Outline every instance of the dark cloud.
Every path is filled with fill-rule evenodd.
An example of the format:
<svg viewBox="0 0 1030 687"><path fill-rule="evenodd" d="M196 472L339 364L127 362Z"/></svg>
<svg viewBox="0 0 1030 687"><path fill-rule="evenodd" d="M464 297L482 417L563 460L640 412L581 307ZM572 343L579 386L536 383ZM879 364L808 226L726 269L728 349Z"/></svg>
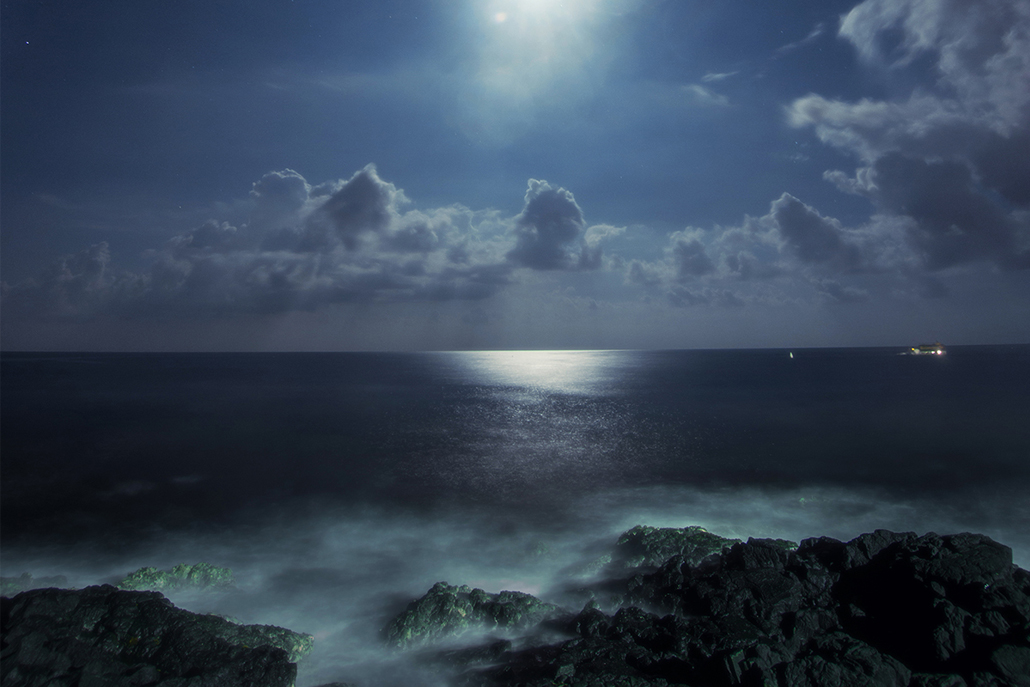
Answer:
<svg viewBox="0 0 1030 687"><path fill-rule="evenodd" d="M689 228L671 234L662 260L651 262L635 259L630 261L625 271L626 282L642 287L651 294L664 297L667 302L677 307L702 306L745 306L745 300L732 290L705 285L704 282L721 279L707 248L701 240L702 232L697 229Z"/></svg>
<svg viewBox="0 0 1030 687"><path fill-rule="evenodd" d="M888 101L862 100L853 104L812 94L794 101L788 109L788 120L796 127L811 127L823 142L859 156L865 164L851 177L837 170L824 175L844 192L866 196L875 204L878 222L905 227L906 242L921 257L922 269L932 271L977 261L989 261L1004 269L1030 269L1030 221L1025 210L1030 204L1030 4L1022 0L987 0L977 3L953 0L929 3L918 0L865 0L841 19L840 36L852 43L861 58L873 67L898 72L923 64L932 66L935 79L905 97Z"/></svg>
<svg viewBox="0 0 1030 687"><path fill-rule="evenodd" d="M330 220L339 237L347 248L354 249L360 236L367 232L383 232L389 225L398 200L403 197L392 184L386 183L380 179L373 165L369 165L356 174L327 200L317 211L313 217L320 219L325 216Z"/></svg>
<svg viewBox="0 0 1030 687"><path fill-rule="evenodd" d="M752 302L774 303L783 302L783 292L808 293L811 299L852 303L864 300L868 295L862 290L839 281L864 275L911 272L912 253L904 244L903 234L907 225L880 222L854 229L845 227L835 218L827 217L787 192L771 203L767 214L757 218L748 216L739 227L718 227L706 240L702 230L690 228L671 234L662 259L652 262L636 259L629 262L625 271L626 282L639 286L653 295L663 295L675 306L713 305L718 306L742 306ZM738 293L740 283L764 281L765 285L752 284L746 296ZM774 282L781 296L772 290ZM738 286L726 288L729 282Z"/></svg>
<svg viewBox="0 0 1030 687"><path fill-rule="evenodd" d="M673 235L670 251L678 280L683 281L708 274L714 271L715 267L705 251L705 246L696 238L681 231Z"/></svg>
<svg viewBox="0 0 1030 687"><path fill-rule="evenodd" d="M956 160L928 161L893 152L877 160L873 167L873 185L867 192L881 208L895 214L909 216L917 222L910 233L912 242L925 252L927 267L934 270L980 259L989 259L1006 268L1020 269L1030 267L1030 252L1017 245L1018 235L1027 229L1002 211L998 203L979 188L968 165Z"/></svg>
<svg viewBox="0 0 1030 687"><path fill-rule="evenodd" d="M723 255L722 263L725 271L740 280L747 281L754 279L767 279L783 275L784 270L776 264L762 261L749 252L745 251Z"/></svg>
<svg viewBox="0 0 1030 687"><path fill-rule="evenodd" d="M846 242L843 237L844 230L839 221L821 215L814 209L789 194L785 193L771 204L770 217L774 221L779 232L793 253L805 263L833 264L838 270L847 271L855 269L860 264L860 251L856 245Z"/></svg>
<svg viewBox="0 0 1030 687"><path fill-rule="evenodd" d="M983 184L999 193L1007 200L1016 205L1026 207L1030 206L1030 126L1027 129L1013 133L1009 136L1002 136L993 131L985 134L980 144L973 149L970 158Z"/></svg>
<svg viewBox="0 0 1030 687"><path fill-rule="evenodd" d="M227 222L220 223L215 220L208 220L199 227L185 234L174 237L166 244L166 250L171 254L181 256L203 252L224 252L232 249L236 246L239 235L239 230Z"/></svg>
<svg viewBox="0 0 1030 687"><path fill-rule="evenodd" d="M553 188L545 181L530 179L522 213L516 217L513 229L516 245L507 255L510 261L519 266L540 270L562 270L595 269L601 265L601 250L596 246L589 246L584 240L585 226L584 216L572 193L562 188Z"/></svg>
<svg viewBox="0 0 1030 687"><path fill-rule="evenodd" d="M842 285L840 282L833 280L822 280L816 283L816 287L818 292L832 301L843 303L854 303L863 302L869 299L869 295L867 291L855 287Z"/></svg>
<svg viewBox="0 0 1030 687"><path fill-rule="evenodd" d="M739 307L745 305L745 301L732 291L723 289L715 289L708 287L701 289L691 289L676 285L669 289L666 294L670 303L678 307L686 307L700 305L716 305L726 307Z"/></svg>
<svg viewBox="0 0 1030 687"><path fill-rule="evenodd" d="M656 288L663 284L665 277L664 271L661 266L638 259L632 259L626 267L625 276L627 282L648 288Z"/></svg>
<svg viewBox="0 0 1030 687"><path fill-rule="evenodd" d="M37 278L10 285L4 283L2 291L6 316L43 316L78 317L95 311L114 301L125 301L133 298L146 287L138 276L113 270L110 265L111 257L108 243L102 242L74 254L59 257Z"/></svg>

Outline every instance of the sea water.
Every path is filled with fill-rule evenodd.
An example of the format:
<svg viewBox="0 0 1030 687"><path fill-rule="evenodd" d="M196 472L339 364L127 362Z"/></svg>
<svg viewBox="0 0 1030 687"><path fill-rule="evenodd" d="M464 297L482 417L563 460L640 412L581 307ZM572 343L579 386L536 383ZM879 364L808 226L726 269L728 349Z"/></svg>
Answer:
<svg viewBox="0 0 1030 687"><path fill-rule="evenodd" d="M848 538L878 528L925 533L982 532L1013 548L1016 564L1030 568L1030 346L953 347L943 356L899 356L903 349L835 349L688 351L514 351L389 354L4 354L0 362L1 573L68 577L70 587L117 581L138 567L204 562L233 568L239 589L225 593L170 593L180 607L313 633L316 649L299 664L298 687L338 680L366 685L439 685L443 675L408 653L385 650L377 633L387 620L436 582L525 591L562 603L562 587L590 580L588 572L620 533L635 525L700 526L727 537Z"/></svg>

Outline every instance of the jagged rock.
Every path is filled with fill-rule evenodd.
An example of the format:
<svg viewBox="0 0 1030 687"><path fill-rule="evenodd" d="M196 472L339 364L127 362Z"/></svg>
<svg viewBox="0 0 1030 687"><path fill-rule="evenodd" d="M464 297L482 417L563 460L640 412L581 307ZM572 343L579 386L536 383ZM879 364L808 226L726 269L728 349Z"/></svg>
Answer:
<svg viewBox="0 0 1030 687"><path fill-rule="evenodd" d="M917 673L912 675L910 683L910 687L968 687L968 683L959 675L953 674L937 674Z"/></svg>
<svg viewBox="0 0 1030 687"><path fill-rule="evenodd" d="M101 685L108 687L151 685L174 687L240 687L258 685L273 687L292 685L296 675L295 661L310 650L314 638L277 627L254 625L240 626L215 616L195 614L175 607L159 593L126 591L107 585L75 590L44 589L27 591L2 600L3 637L0 646L0 680L5 687L31 687L46 685Z"/></svg>
<svg viewBox="0 0 1030 687"><path fill-rule="evenodd" d="M657 568L674 556L682 556L685 562L696 565L709 555L722 552L741 540L724 538L713 534L701 527L694 526L683 528L658 528L640 525L635 527L621 535L617 541L610 566L625 569L646 567Z"/></svg>
<svg viewBox="0 0 1030 687"><path fill-rule="evenodd" d="M827 538L805 540L798 546L786 541L750 539L705 556L679 550L648 575L640 572L622 582L627 605L608 615L591 602L561 625L569 638L556 644L514 651L496 644L490 657L495 665L470 667L463 678L466 685L540 685L663 684L795 686L895 685L917 687L1030 686L1030 574L1012 565L1010 549L979 534L923 535L879 530L845 543ZM633 528L622 540L642 550L655 528ZM655 558L622 557L643 567Z"/></svg>
<svg viewBox="0 0 1030 687"><path fill-rule="evenodd" d="M782 665L780 683L794 687L849 687L862 684L880 687L908 687L911 677L911 671L899 661L848 635L841 633L835 633L814 639L794 660Z"/></svg>
<svg viewBox="0 0 1030 687"><path fill-rule="evenodd" d="M1030 590L1013 565L1010 549L981 535L965 534L941 536L932 533L921 537L904 537L881 549L869 562L843 571L836 592L837 599L858 611L845 620L845 630L896 657L915 670L932 673L963 672L986 663L983 657L1006 646L1027 646L1027 630L1030 625ZM991 670L1001 673L1001 668L995 664Z"/></svg>
<svg viewBox="0 0 1030 687"><path fill-rule="evenodd" d="M144 567L130 574L117 584L118 588L125 590L152 591L169 591L185 589L230 589L235 587L235 577L231 569L216 566L202 562L194 565L180 564L165 572L153 567Z"/></svg>
<svg viewBox="0 0 1030 687"><path fill-rule="evenodd" d="M62 575L50 577L45 577L33 578L31 574L27 573L23 573L17 577L0 577L0 596L8 597L30 589L55 587L60 588L67 587L68 581L66 577Z"/></svg>
<svg viewBox="0 0 1030 687"><path fill-rule="evenodd" d="M471 629L513 629L531 627L560 613L561 609L522 592L506 591L494 594L464 586L452 586L440 581L422 597L410 603L405 611L395 618L384 628L383 633L388 642L397 646L403 646L460 634Z"/></svg>
<svg viewBox="0 0 1030 687"><path fill-rule="evenodd" d="M1004 645L995 649L990 656L991 667L994 672L1016 687L1030 687L1030 647L1024 646Z"/></svg>

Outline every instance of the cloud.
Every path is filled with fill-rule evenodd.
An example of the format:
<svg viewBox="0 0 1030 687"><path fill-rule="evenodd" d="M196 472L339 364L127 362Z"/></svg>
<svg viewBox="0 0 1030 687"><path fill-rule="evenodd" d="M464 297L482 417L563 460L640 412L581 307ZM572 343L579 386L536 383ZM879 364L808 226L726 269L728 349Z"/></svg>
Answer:
<svg viewBox="0 0 1030 687"><path fill-rule="evenodd" d="M786 192L770 204L768 213L760 217L746 216L739 227L717 227L708 233L692 227L669 235L663 258L655 261L632 259L624 268L625 281L656 295L663 295L673 305L741 306L756 302L781 303L785 293L808 294L810 299L854 303L867 299L867 291L841 281L877 275L915 281L923 279L914 268L919 258L907 242L908 223L876 215L868 224L855 228L844 227L839 220L825 215ZM741 291L744 282L751 282L746 291Z"/></svg>
<svg viewBox="0 0 1030 687"><path fill-rule="evenodd" d="M839 271L854 271L861 262L860 250L856 245L845 240L843 226L835 219L822 216L813 208L803 203L789 194L785 193L772 203L769 215L775 224L779 233L791 251L804 263L831 264Z"/></svg>
<svg viewBox="0 0 1030 687"><path fill-rule="evenodd" d="M839 35L854 46L860 58L874 70L901 71L928 62L934 69L934 81L925 79L907 95L891 100L840 101L813 94L797 99L787 109L787 121L797 128L811 128L822 142L853 154L864 163L853 176L831 169L823 176L845 192L870 198L876 210L876 220L894 228L903 227L908 246L919 255L921 268L930 272L983 260L1007 270L1030 269L1029 226L1026 210L1030 205L1030 51L1030 4L1022 0L988 0L976 3L953 0L865 0L842 18Z"/></svg>
<svg viewBox="0 0 1030 687"><path fill-rule="evenodd" d="M731 290L715 288L699 283L710 278L715 278L717 269L702 240L704 232L694 227L671 233L663 257L660 261L650 262L638 259L631 260L625 269L625 282L642 287L648 292L663 295L668 302L677 307L701 305L734 306L743 305L745 300Z"/></svg>
<svg viewBox="0 0 1030 687"><path fill-rule="evenodd" d="M553 188L545 181L530 179L525 197L525 208L515 219L513 230L517 245L507 254L508 259L517 266L540 270L563 270L596 269L600 264L599 232L594 231L591 243L585 239L585 223L583 214L572 193L562 188Z"/></svg>
<svg viewBox="0 0 1030 687"><path fill-rule="evenodd" d="M746 305L745 300L732 291L724 289L715 289L708 287L700 289L691 289L680 286L673 286L667 293L668 300L673 305L679 307L687 307L699 305L716 305L724 307L738 307Z"/></svg>
<svg viewBox="0 0 1030 687"><path fill-rule="evenodd" d="M706 107L725 107L729 105L729 101L727 97L699 84L687 84L682 86L682 90L693 104Z"/></svg>
<svg viewBox="0 0 1030 687"><path fill-rule="evenodd" d="M211 219L144 253L150 267L136 274L112 270L110 249L106 243L57 260L39 278L4 286L4 305L22 317L89 317L103 313L131 317L154 314L217 315L312 310L330 303L462 300L474 301L486 299L511 283L512 265L504 258L512 244L512 220L502 220L493 212L475 212L461 206L403 211L409 202L400 189L381 179L371 164L347 179L313 186L292 169L268 173L255 183L244 206L247 221L237 224Z"/></svg>
<svg viewBox="0 0 1030 687"><path fill-rule="evenodd" d="M234 222L212 218L142 253L149 266L135 273L114 270L108 243L98 244L75 255L59 257L40 277L3 287L4 309L22 318L89 318L100 314L132 318L151 315L214 316L309 311L334 303L482 301L515 283L517 268L553 271L595 270L603 266L602 244L624 233L626 228L603 224L587 227L582 212L571 192L531 178L521 214L506 218L494 210L475 211L461 205L408 209L411 202L397 186L382 179L371 164L346 179L313 185L293 169L269 172L254 183L246 200L221 206L239 214Z"/></svg>
<svg viewBox="0 0 1030 687"><path fill-rule="evenodd" d="M668 249L677 280L684 281L711 273L715 270L715 266L705 251L705 247L699 239L700 231L689 229L673 233L670 238L671 244Z"/></svg>
<svg viewBox="0 0 1030 687"><path fill-rule="evenodd" d="M843 285L838 281L826 279L816 283L817 290L828 299L832 301L844 303L857 303L866 301L870 298L867 291L859 288Z"/></svg>
<svg viewBox="0 0 1030 687"><path fill-rule="evenodd" d="M721 73L715 73L711 72L704 75L701 79L702 82L707 83L722 81L738 74L740 70L736 71Z"/></svg>
<svg viewBox="0 0 1030 687"><path fill-rule="evenodd" d="M821 21L802 39L779 47L776 51L776 55L784 55L797 49L813 42L825 33L825 26Z"/></svg>
<svg viewBox="0 0 1030 687"><path fill-rule="evenodd" d="M2 291L6 315L75 317L94 311L110 302L131 299L143 287L136 275L114 271L110 266L111 256L108 243L102 242L74 254L59 257L37 278L10 285L4 283Z"/></svg>

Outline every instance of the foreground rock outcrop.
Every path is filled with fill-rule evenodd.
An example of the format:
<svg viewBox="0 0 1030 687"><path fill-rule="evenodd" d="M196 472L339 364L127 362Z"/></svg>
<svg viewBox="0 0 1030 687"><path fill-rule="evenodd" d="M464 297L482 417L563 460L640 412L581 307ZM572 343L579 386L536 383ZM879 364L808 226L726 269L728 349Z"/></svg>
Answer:
<svg viewBox="0 0 1030 687"><path fill-rule="evenodd" d="M153 686L170 687L292 687L296 676L296 661L311 650L313 637L274 626L238 625L217 616L195 614L175 607L159 593L120 590L105 584L79 590L37 589L0 600L0 620L3 630L0 646L0 682L6 687L95 685L107 687Z"/></svg>
<svg viewBox="0 0 1030 687"><path fill-rule="evenodd" d="M436 659L463 666L456 681L466 685L582 686L651 685L826 687L861 685L909 687L1030 686L1030 573L1013 565L1010 549L980 534L920 535L879 530L846 543L826 538L794 542L752 539L726 546L726 540L703 537L693 529L664 531L636 528L622 537L619 546L635 540L636 573L579 590L593 599L579 613L563 613L552 607L541 618L551 632L563 630L563 638L543 644L529 637L493 637L479 647L441 649ZM417 616L418 637L428 639L448 635L455 614L481 627L502 628L444 598L455 587L439 584L389 625L386 636L399 645L397 631ZM688 546L655 567L654 548L639 541L648 536L652 542L700 541L714 553L702 558ZM605 610L598 604L617 597L618 607ZM521 607L538 607L528 599L520 598Z"/></svg>

